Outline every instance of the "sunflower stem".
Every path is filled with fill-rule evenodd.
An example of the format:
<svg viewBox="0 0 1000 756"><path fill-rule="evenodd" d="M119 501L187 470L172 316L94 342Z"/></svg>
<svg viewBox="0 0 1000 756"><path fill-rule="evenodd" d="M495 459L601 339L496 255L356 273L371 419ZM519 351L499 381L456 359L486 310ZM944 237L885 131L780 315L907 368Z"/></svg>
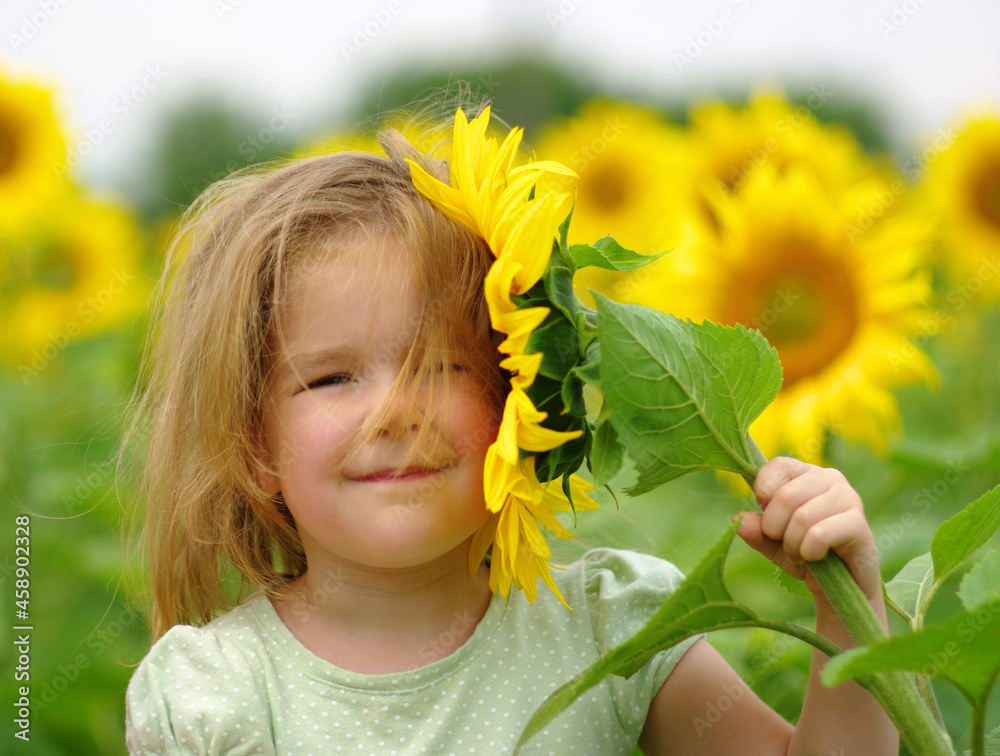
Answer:
<svg viewBox="0 0 1000 756"><path fill-rule="evenodd" d="M971 751L971 756L986 756L985 739L985 705L981 702L977 702L972 708Z"/></svg>

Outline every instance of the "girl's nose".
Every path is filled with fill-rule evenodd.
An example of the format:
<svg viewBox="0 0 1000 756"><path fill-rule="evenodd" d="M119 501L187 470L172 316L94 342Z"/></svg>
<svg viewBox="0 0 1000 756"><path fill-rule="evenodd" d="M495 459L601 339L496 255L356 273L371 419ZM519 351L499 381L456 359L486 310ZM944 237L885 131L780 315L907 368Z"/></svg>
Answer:
<svg viewBox="0 0 1000 756"><path fill-rule="evenodd" d="M425 402L421 400L420 393L411 381L399 381L391 380L382 393L383 398L376 410L376 427L379 435L395 439L411 435L418 431L425 421L426 413Z"/></svg>

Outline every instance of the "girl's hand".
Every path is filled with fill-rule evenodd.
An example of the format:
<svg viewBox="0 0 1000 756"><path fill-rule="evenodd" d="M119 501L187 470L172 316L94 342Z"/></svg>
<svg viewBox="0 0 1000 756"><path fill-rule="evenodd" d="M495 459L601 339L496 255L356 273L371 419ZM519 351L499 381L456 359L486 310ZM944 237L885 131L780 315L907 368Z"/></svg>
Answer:
<svg viewBox="0 0 1000 756"><path fill-rule="evenodd" d="M817 467L788 457L774 457L760 469L754 485L754 493L764 513L745 512L738 533L745 542L794 577L805 580L806 586L822 604L827 604L825 596L803 562L821 560L831 549L844 560L869 602L881 603L882 592L875 541L865 517L862 501L841 473L834 469Z"/></svg>

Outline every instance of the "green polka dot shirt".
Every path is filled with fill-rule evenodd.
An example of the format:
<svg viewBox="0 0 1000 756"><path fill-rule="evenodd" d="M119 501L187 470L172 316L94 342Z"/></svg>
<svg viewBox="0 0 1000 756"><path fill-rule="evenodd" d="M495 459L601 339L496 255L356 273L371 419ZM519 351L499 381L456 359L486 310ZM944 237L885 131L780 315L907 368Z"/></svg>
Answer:
<svg viewBox="0 0 1000 756"><path fill-rule="evenodd" d="M127 742L131 754L268 754L276 756L335 754L510 754L531 716L549 694L597 660L600 655L638 631L683 578L675 567L659 559L623 550L595 549L554 575L573 612L546 591L531 605L515 590L507 600L496 594L471 637L453 653L427 665L398 673L369 675L345 671L312 654L287 629L264 594L257 595L203 627L175 626L154 645L131 679L127 696ZM630 679L612 676L588 691L528 743L524 753L558 756L632 754L652 699L693 638L654 657ZM440 656L428 647L428 659Z"/></svg>

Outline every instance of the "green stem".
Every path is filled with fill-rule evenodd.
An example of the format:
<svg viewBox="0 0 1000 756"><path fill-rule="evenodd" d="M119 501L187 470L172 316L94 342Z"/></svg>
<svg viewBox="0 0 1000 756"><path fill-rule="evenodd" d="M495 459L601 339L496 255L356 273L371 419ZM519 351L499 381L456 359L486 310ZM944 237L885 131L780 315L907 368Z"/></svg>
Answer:
<svg viewBox="0 0 1000 756"><path fill-rule="evenodd" d="M978 702L972 706L971 756L985 756L985 706L983 702Z"/></svg>
<svg viewBox="0 0 1000 756"><path fill-rule="evenodd" d="M927 675L921 674L915 674L915 678L918 689L925 704L932 714L939 727L944 728L943 718L932 687L931 680Z"/></svg>
<svg viewBox="0 0 1000 756"><path fill-rule="evenodd" d="M750 436L746 435L747 444L746 448L751 465L750 468L745 468L740 471L741 475L747 483L752 491L758 470L767 462L767 458L763 454Z"/></svg>
<svg viewBox="0 0 1000 756"><path fill-rule="evenodd" d="M886 586L883 580L882 589L883 597L886 607L892 610L909 625L912 627L913 620L906 611L901 608L891 597L886 589Z"/></svg>
<svg viewBox="0 0 1000 756"><path fill-rule="evenodd" d="M746 623L745 627L758 627L773 630L796 638L811 645L828 656L833 657L843 651L830 641L822 636L793 623L758 616L751 622Z"/></svg>
<svg viewBox="0 0 1000 756"><path fill-rule="evenodd" d="M972 707L972 756L986 756L986 706L978 704Z"/></svg>
<svg viewBox="0 0 1000 756"><path fill-rule="evenodd" d="M751 437L747 436L748 446L748 450L750 454L751 461L756 465L756 469L755 474L767 461L767 459L756 444Z"/></svg>

